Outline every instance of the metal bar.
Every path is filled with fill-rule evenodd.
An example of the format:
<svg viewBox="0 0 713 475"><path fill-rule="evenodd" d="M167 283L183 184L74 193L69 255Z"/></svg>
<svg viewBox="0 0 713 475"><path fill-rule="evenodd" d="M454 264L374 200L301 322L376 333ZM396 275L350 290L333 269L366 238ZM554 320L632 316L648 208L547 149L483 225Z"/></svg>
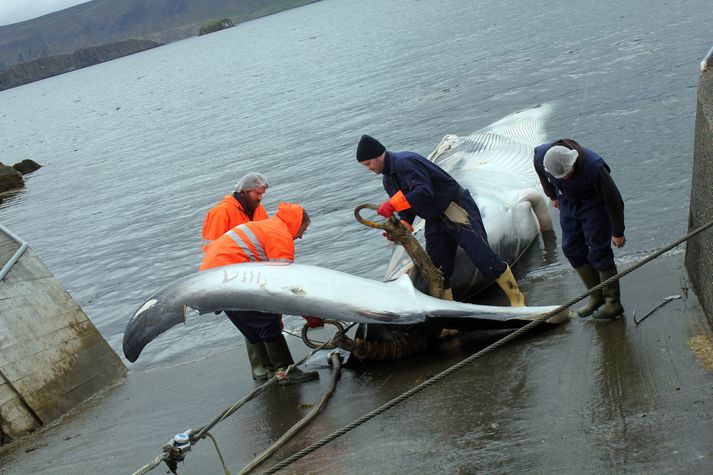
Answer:
<svg viewBox="0 0 713 475"><path fill-rule="evenodd" d="M0 271L0 282L3 281L12 268L22 256L29 247L29 245L23 242L18 250L14 254L11 258L3 267Z"/></svg>
<svg viewBox="0 0 713 475"><path fill-rule="evenodd" d="M711 61L713 60L713 47L711 47L711 48L700 64L701 72L704 72L708 70L711 65Z"/></svg>
<svg viewBox="0 0 713 475"><path fill-rule="evenodd" d="M19 243L23 243L24 241L0 223L0 230Z"/></svg>
<svg viewBox="0 0 713 475"><path fill-rule="evenodd" d="M1 283L8 274L12 268L19 260L25 252L29 247L29 244L23 241L4 226L0 224L0 230L17 242L21 244L9 261L4 265L0 271L0 281Z"/></svg>

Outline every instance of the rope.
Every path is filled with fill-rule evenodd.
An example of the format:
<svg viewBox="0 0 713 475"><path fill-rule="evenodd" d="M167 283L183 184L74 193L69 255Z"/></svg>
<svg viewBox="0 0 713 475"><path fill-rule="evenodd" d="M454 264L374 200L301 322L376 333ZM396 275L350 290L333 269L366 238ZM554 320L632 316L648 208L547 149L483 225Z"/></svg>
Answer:
<svg viewBox="0 0 713 475"><path fill-rule="evenodd" d="M213 442L224 469L226 475L230 475L216 441L208 431L220 422L224 420L235 412L246 403L251 400L268 387L273 385L280 380L276 374L269 380L254 389L241 399L225 410L210 422L199 429L190 430L186 433L190 436L190 441L188 450L198 442L206 437L210 437ZM147 464L132 475L143 475L157 467L164 460L169 467L169 469L176 464L176 458L173 453L174 448L170 443L164 446L164 451L151 462ZM333 343L334 339L339 337L353 327L357 323L352 323L344 329L336 333L330 340L315 348L306 356L296 363L290 364L285 372L287 376L296 366L300 365L318 351ZM339 326L340 329L344 327Z"/></svg>
<svg viewBox="0 0 713 475"><path fill-rule="evenodd" d="M196 434L191 436L191 443L194 444L201 439L205 438L207 432L220 422L224 420L231 415L246 403L270 386L276 383L278 380L277 376L273 376L270 380L252 390L252 391L224 411L205 426L197 430Z"/></svg>
<svg viewBox="0 0 713 475"><path fill-rule="evenodd" d="M315 443L303 449L268 469L265 473L270 474L275 473L373 418L383 413L414 395L433 385L477 359L501 347L538 326L551 317L566 309L604 287L630 273L712 226L713 220L691 232L682 238L661 249L638 263L615 275L577 297L549 312L539 316L524 326L519 328L506 336L442 372L418 385L359 418Z"/></svg>
<svg viewBox="0 0 713 475"><path fill-rule="evenodd" d="M157 467L157 466L167 458L168 453L163 453L158 456L151 462L145 465L131 475L143 475Z"/></svg>
<svg viewBox="0 0 713 475"><path fill-rule="evenodd" d="M361 218L360 211L364 209L378 210L377 205L365 203L357 206L354 211L355 218L361 223L369 227L384 230L388 235L391 241L404 247L404 248L416 267L425 279L429 288L429 294L434 297L439 298L443 298L444 282L444 277L442 271L434 265L430 257L422 247L411 231L400 221L394 217L392 217L380 223Z"/></svg>
<svg viewBox="0 0 713 475"><path fill-rule="evenodd" d="M341 369L341 365L340 358L338 353L334 353L329 357L332 364L332 372L331 381L328 389L319 402L307 415L295 424L274 443L239 472L241 475L249 473L260 465L276 451L285 444L295 435L315 418L322 410L331 396L332 396L336 389L336 385L340 375Z"/></svg>
<svg viewBox="0 0 713 475"><path fill-rule="evenodd" d="M220 450L217 442L215 438L208 432L206 432L206 435L210 438L213 443L224 470L224 475L231 475L231 473L227 467L227 466Z"/></svg>

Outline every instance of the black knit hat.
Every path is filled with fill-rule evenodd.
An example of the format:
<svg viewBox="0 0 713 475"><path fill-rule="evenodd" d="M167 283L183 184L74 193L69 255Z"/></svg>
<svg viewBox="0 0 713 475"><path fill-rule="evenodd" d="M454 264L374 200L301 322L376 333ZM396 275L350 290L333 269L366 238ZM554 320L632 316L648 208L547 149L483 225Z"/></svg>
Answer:
<svg viewBox="0 0 713 475"><path fill-rule="evenodd" d="M357 161L361 162L363 161L372 159L384 153L386 149L379 141L368 135L362 135L357 147L356 156Z"/></svg>

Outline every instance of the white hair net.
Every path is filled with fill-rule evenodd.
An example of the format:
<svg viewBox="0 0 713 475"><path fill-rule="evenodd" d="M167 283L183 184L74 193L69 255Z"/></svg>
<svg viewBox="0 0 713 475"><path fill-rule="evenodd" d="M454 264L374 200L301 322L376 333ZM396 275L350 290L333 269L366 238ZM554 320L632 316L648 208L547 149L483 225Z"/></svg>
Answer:
<svg viewBox="0 0 713 475"><path fill-rule="evenodd" d="M578 154L576 150L572 150L566 147L557 145L550 148L546 153L544 157L544 167L546 171L558 179L563 178L570 173L577 158Z"/></svg>
<svg viewBox="0 0 713 475"><path fill-rule="evenodd" d="M268 188L269 186L267 179L264 175L256 172L251 172L242 177L237 183L234 188L234 192L247 191L263 187Z"/></svg>

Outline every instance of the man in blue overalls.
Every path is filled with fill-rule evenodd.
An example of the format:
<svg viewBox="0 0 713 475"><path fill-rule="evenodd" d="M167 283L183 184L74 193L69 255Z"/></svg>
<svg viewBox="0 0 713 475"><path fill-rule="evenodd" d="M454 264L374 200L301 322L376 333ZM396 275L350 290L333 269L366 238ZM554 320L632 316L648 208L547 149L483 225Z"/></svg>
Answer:
<svg viewBox="0 0 713 475"><path fill-rule="evenodd" d="M383 185L390 198L381 204L377 213L389 219L397 211L401 219L411 226L417 215L426 221L425 230L426 250L436 267L440 268L444 275L444 297L453 300L449 281L454 269L457 247L461 246L484 277L496 281L509 299L511 306L524 306L525 300L509 267L489 246L486 233L479 210L469 191L461 187L459 183L441 168L421 155L413 152L391 152L375 139L363 134L357 147L356 159L372 172L383 175Z"/></svg>
<svg viewBox="0 0 713 475"><path fill-rule="evenodd" d="M609 173L610 168L599 155L570 139L563 139L553 143L543 144L535 148L534 165L545 193L560 212L563 252L589 290L617 273L611 244L619 248L625 245L626 239L624 235L624 204L619 191ZM614 319L623 313L620 297L620 287L618 280L591 295L588 303L577 312L580 317L592 316L598 319Z"/></svg>

